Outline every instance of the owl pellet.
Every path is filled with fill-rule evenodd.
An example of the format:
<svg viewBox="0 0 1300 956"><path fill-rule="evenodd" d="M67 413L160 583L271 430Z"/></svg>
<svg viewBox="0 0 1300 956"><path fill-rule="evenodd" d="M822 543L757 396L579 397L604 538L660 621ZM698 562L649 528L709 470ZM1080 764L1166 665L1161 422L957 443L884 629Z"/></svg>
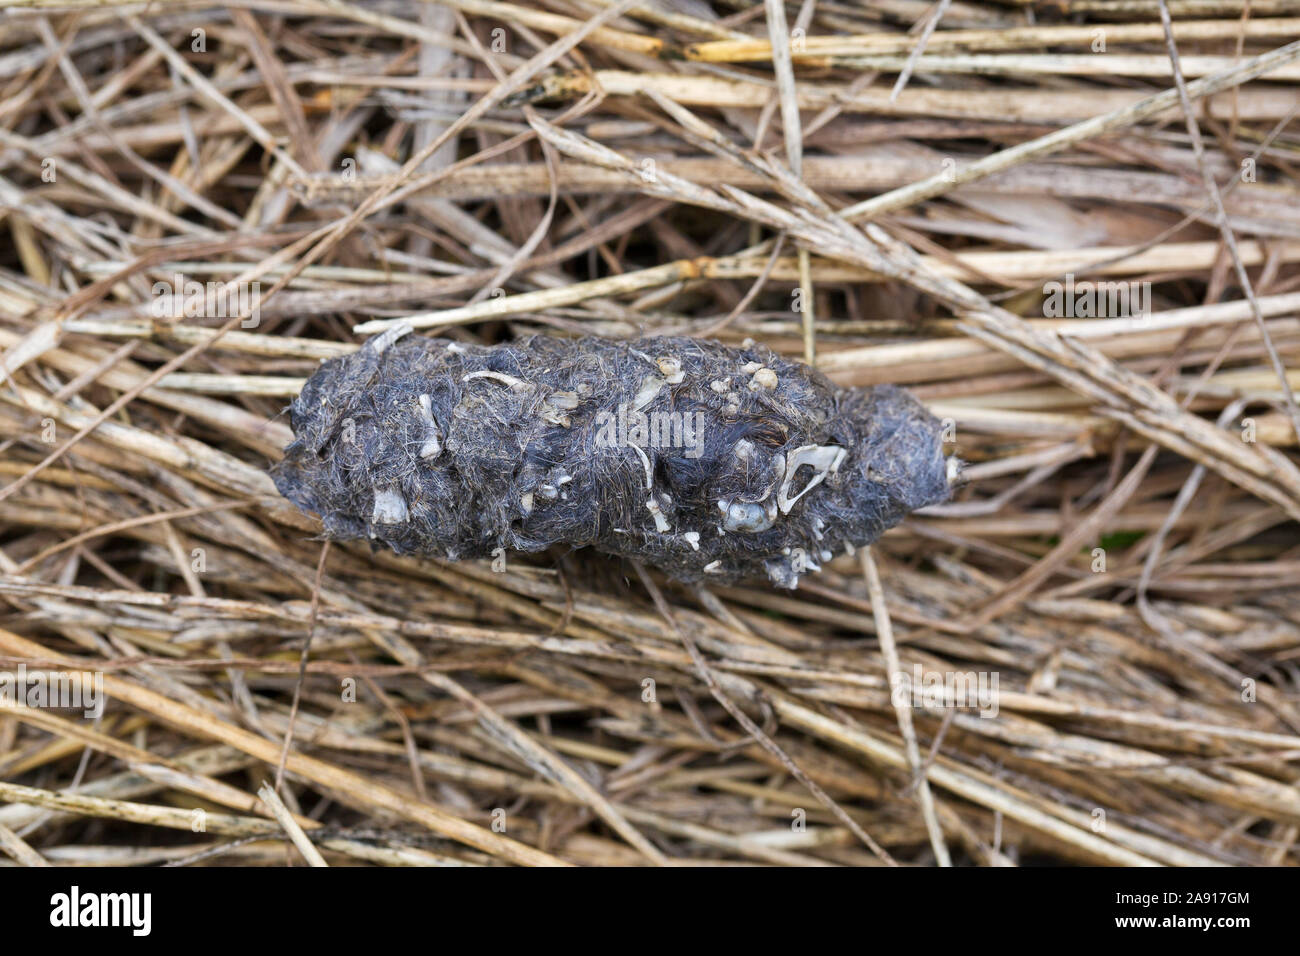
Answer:
<svg viewBox="0 0 1300 956"><path fill-rule="evenodd" d="M869 544L915 509L947 500L954 466L944 457L940 422L898 387L841 388L803 364L781 358L761 345L734 348L689 338L651 337L630 341L536 336L485 348L411 335L401 327L373 338L356 353L324 362L290 406L294 440L272 473L279 491L299 508L319 514L328 538L373 540L400 554L433 555L453 560L540 551L554 545L583 546L655 566L677 581L725 583L760 577L786 589L836 555Z"/></svg>

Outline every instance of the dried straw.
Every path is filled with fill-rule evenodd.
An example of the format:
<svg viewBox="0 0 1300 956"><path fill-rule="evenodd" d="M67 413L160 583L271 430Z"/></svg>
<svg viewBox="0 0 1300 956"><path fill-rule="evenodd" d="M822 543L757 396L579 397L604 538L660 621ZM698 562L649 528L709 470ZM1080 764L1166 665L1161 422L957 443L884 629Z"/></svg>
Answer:
<svg viewBox="0 0 1300 956"><path fill-rule="evenodd" d="M0 675L99 672L108 699L102 715L0 704L0 864L5 865L963 864L1274 865L1298 862L1300 735L1300 233L1296 81L1300 76L1300 19L1284 0L891 3L428 0L240 0L236 3L0 0L0 443ZM494 343L531 333L706 336L809 359L839 384L905 383L949 426L951 450L967 462L962 491L786 594L763 586L687 587L583 551L491 562L416 561L345 544L322 553L318 523L280 499L265 472L290 437L282 409L317 365L402 319L463 342ZM1148 283L1149 310L1044 312L1051 289ZM962 697L964 675L998 683L984 701Z"/></svg>

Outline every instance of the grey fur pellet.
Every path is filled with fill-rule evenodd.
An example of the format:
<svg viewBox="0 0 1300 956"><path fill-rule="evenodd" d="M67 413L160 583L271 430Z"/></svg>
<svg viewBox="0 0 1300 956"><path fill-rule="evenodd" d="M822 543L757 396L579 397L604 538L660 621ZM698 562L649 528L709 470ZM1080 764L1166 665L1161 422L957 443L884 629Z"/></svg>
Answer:
<svg viewBox="0 0 1300 956"><path fill-rule="evenodd" d="M487 348L404 334L405 328L379 335L354 354L324 362L290 406L294 440L272 472L276 486L296 506L320 515L328 538L373 539L400 553L462 559L503 556L510 551L537 552L554 545L583 546L648 563L680 581L725 583L761 577L788 589L833 556L871 543L912 510L947 500L952 476L937 421L909 393L896 387L840 388L801 363L784 360L760 345L738 349L690 338L654 337L631 341L537 336Z"/></svg>

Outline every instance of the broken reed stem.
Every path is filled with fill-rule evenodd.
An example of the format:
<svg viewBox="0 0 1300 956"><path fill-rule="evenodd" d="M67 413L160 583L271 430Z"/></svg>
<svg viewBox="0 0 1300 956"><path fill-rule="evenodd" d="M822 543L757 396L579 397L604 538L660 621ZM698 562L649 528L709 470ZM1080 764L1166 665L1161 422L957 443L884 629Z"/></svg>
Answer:
<svg viewBox="0 0 1300 956"><path fill-rule="evenodd" d="M871 220L893 211L942 195L961 185L971 183L1034 158L1051 154L1072 144L1103 135L1109 131L1127 127L1179 104L1179 89L1168 89L1143 99L1138 102L1080 122L1019 145L1001 150L982 160L957 168L950 174L940 174L840 210L839 215L848 221ZM1186 85L1186 97L1197 99L1241 85L1276 68L1300 60L1300 40Z"/></svg>
<svg viewBox="0 0 1300 956"><path fill-rule="evenodd" d="M258 795L306 861L309 866L325 868L328 864L298 824L273 787L265 783L258 789Z"/></svg>
<svg viewBox="0 0 1300 956"><path fill-rule="evenodd" d="M894 708L905 745L912 782L936 859L940 867L951 867L951 860L935 810L934 802L921 760L915 732L912 721L911 704L894 699ZM889 688L893 697L898 695L903 673L895 642L882 584L870 547L860 550L860 560L872 607L877 637L883 654Z"/></svg>

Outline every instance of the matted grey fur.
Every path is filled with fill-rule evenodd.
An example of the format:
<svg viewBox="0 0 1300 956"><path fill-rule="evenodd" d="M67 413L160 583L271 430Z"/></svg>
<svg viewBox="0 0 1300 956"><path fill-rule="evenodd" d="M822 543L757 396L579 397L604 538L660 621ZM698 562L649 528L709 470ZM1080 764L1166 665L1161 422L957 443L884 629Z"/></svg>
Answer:
<svg viewBox="0 0 1300 956"><path fill-rule="evenodd" d="M586 546L653 565L679 581L732 582L761 576L784 588L834 555L871 543L911 511L947 500L951 477L938 422L908 392L892 386L840 388L810 368L757 345L736 348L684 337L650 337L632 341L536 336L486 348L405 334L398 328L371 339L359 352L324 362L290 406L295 439L272 472L278 490L299 507L320 515L328 538L373 539L401 554L435 555L453 560L540 551L553 545Z"/></svg>

